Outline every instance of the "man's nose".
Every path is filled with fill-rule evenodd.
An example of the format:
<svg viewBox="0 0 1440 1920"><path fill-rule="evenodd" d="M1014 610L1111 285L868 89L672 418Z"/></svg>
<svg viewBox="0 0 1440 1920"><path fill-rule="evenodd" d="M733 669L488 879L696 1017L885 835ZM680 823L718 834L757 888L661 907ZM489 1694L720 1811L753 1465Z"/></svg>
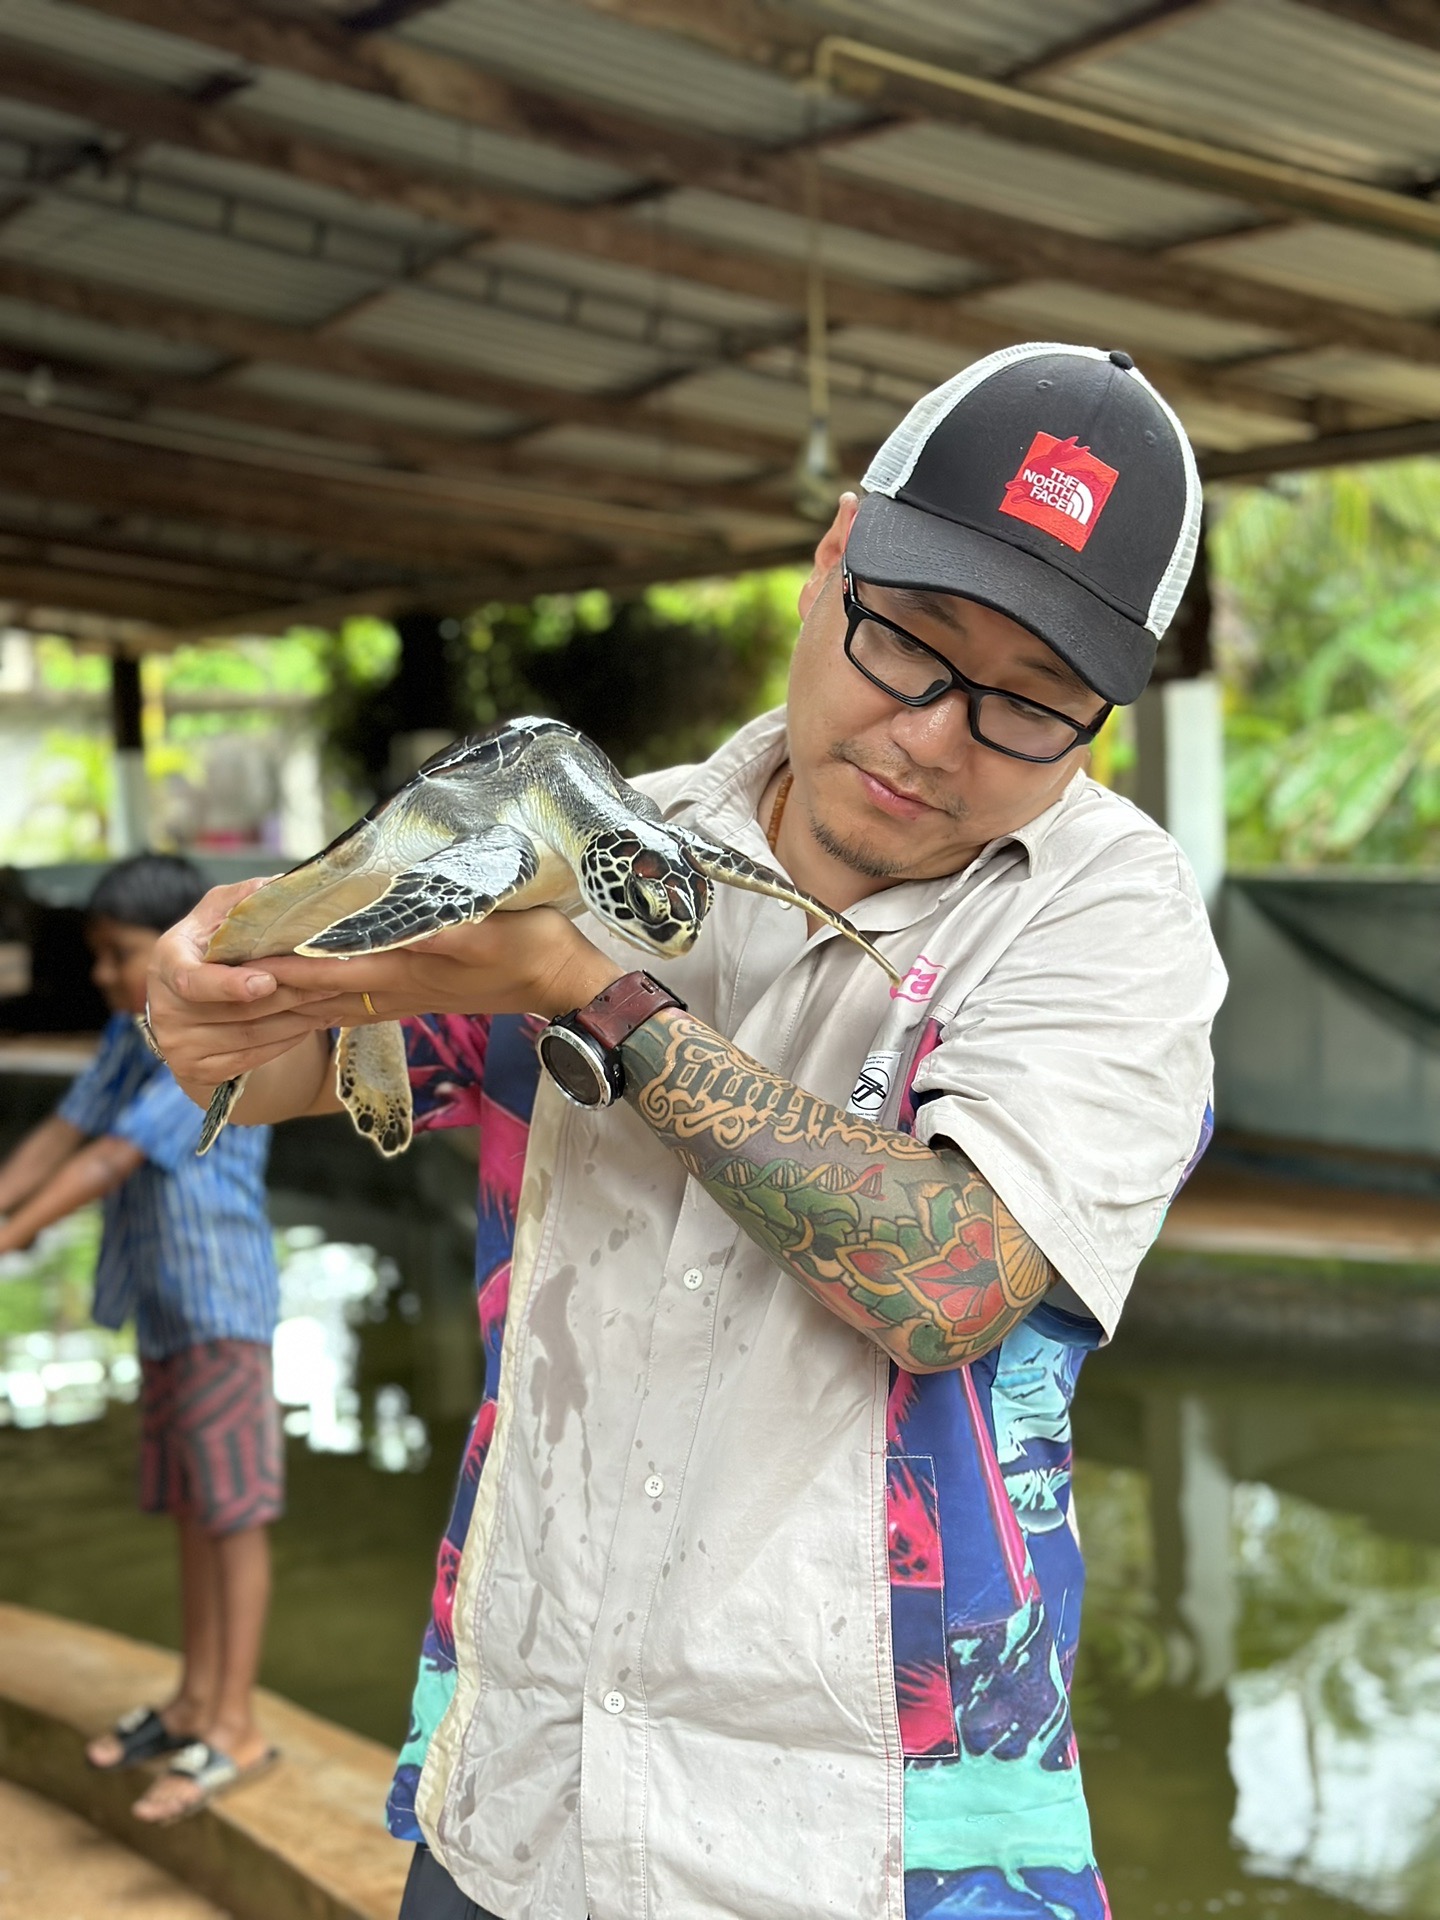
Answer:
<svg viewBox="0 0 1440 1920"><path fill-rule="evenodd" d="M976 746L970 731L967 697L962 689L955 688L923 708L901 707L891 723L892 738L905 754L918 766L944 772L955 772L965 761Z"/></svg>

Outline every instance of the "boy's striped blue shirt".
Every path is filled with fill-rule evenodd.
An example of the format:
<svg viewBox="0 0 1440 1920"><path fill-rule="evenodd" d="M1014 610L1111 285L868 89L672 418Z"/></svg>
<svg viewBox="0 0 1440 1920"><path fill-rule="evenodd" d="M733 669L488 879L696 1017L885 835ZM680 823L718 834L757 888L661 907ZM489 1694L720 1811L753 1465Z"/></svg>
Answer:
<svg viewBox="0 0 1440 1920"><path fill-rule="evenodd" d="M204 1159L195 1154L203 1118L164 1065L149 1052L129 1014L114 1014L102 1034L98 1056L70 1087L57 1109L59 1116L90 1136L116 1135L143 1151L146 1162L105 1200L102 1240L95 1281L93 1316L98 1324L116 1328L134 1314L141 1357L158 1358L207 1340L226 1338L271 1342L278 1313L278 1275L265 1201L265 1171L272 1129L228 1127Z"/></svg>

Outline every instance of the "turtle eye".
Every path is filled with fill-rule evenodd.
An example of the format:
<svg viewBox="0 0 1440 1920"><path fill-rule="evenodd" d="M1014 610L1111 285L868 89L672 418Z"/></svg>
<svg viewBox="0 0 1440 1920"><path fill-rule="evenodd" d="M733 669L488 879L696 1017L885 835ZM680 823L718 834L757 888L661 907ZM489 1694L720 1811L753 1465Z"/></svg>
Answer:
<svg viewBox="0 0 1440 1920"><path fill-rule="evenodd" d="M669 897L664 885L659 879L633 874L627 879L625 889L626 899L638 919L650 924L662 924L669 916Z"/></svg>

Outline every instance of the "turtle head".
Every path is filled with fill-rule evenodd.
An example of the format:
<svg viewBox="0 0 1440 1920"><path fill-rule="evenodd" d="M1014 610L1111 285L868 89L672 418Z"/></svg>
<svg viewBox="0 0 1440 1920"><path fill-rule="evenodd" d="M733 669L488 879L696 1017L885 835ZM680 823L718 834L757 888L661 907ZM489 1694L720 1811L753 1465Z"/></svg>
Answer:
<svg viewBox="0 0 1440 1920"><path fill-rule="evenodd" d="M690 951L710 907L710 882L686 859L678 843L672 849L658 840L647 842L630 833L606 832L594 835L582 854L578 871L579 887L588 907L621 938L663 956L675 957Z"/></svg>

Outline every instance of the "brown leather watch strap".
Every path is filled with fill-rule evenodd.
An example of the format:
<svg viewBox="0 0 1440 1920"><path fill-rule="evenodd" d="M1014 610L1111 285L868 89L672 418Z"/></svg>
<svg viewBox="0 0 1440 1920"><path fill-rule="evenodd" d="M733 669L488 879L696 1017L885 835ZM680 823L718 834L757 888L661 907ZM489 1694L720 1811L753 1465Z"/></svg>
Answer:
<svg viewBox="0 0 1440 1920"><path fill-rule="evenodd" d="M685 1008L685 1003L645 971L636 971L623 976L573 1014L574 1022L608 1051L613 1051L653 1014L665 1007Z"/></svg>

